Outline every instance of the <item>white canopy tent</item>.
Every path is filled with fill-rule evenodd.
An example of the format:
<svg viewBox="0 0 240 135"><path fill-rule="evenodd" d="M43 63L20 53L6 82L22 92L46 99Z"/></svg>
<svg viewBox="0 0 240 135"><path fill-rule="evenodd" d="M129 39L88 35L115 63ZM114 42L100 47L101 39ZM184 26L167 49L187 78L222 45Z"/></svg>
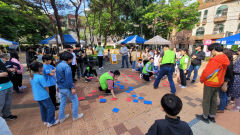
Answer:
<svg viewBox="0 0 240 135"><path fill-rule="evenodd" d="M156 35L158 36L153 37L153 38L148 40L145 42L144 43L144 44L155 45L170 45L171 43L171 42L165 39L160 36Z"/></svg>

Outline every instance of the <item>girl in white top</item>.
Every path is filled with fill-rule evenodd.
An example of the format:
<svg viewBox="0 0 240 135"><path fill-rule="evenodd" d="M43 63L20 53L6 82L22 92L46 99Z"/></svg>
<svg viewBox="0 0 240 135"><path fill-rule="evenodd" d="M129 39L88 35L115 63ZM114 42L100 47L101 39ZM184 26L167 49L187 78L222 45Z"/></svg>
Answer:
<svg viewBox="0 0 240 135"><path fill-rule="evenodd" d="M160 53L156 50L154 52L154 72L158 72L159 62L160 57Z"/></svg>

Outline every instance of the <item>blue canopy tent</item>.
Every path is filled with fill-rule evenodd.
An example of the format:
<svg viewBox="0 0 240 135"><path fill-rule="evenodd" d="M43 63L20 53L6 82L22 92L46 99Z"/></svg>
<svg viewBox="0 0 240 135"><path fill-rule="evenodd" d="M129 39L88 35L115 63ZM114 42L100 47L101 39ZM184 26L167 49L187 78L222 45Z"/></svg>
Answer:
<svg viewBox="0 0 240 135"><path fill-rule="evenodd" d="M219 39L216 40L217 43L220 43L224 45L240 45L240 33L227 37Z"/></svg>
<svg viewBox="0 0 240 135"><path fill-rule="evenodd" d="M65 44L77 44L77 42L71 35L63 34L63 36ZM53 36L44 40L40 41L40 44L56 44L56 40L55 36L57 35ZM58 43L61 44L60 36L58 35L57 39L58 37Z"/></svg>
<svg viewBox="0 0 240 135"><path fill-rule="evenodd" d="M18 42L10 41L3 38L0 38L0 45L14 45L18 46L20 44Z"/></svg>
<svg viewBox="0 0 240 135"><path fill-rule="evenodd" d="M121 43L122 44L143 44L146 40L141 37L137 35L132 35L134 36L130 36L124 39Z"/></svg>
<svg viewBox="0 0 240 135"><path fill-rule="evenodd" d="M0 45L9 45L9 48L12 49L17 49L17 48L19 44L18 42L10 41L3 38L0 38Z"/></svg>

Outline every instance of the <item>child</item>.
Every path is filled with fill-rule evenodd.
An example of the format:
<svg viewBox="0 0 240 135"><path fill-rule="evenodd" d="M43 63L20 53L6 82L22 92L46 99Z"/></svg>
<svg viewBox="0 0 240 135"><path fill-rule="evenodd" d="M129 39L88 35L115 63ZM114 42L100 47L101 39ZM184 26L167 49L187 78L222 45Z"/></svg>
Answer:
<svg viewBox="0 0 240 135"><path fill-rule="evenodd" d="M137 53L135 48L132 48L131 55L132 67L132 71L135 71L137 58Z"/></svg>
<svg viewBox="0 0 240 135"><path fill-rule="evenodd" d="M55 71L56 71L55 67L50 64L52 61L52 57L49 55L45 55L42 57L43 63L43 73L47 83L47 85L49 88L49 94L53 104L54 104L56 110L58 110L58 107L56 106L60 105L56 103L56 84Z"/></svg>
<svg viewBox="0 0 240 135"><path fill-rule="evenodd" d="M39 62L34 62L30 67L33 72L34 72L33 77L31 81L32 88L34 100L38 102L40 107L41 117L42 115L42 121L45 123L43 124L48 126L46 127L50 127L55 125L58 124L59 120L56 120L55 117L55 109L53 104L46 89L47 89L47 83L43 75L42 76L43 70L43 64Z"/></svg>
<svg viewBox="0 0 240 135"><path fill-rule="evenodd" d="M107 93L111 93L113 97L113 98L117 98L116 97L113 90L114 84L114 80L116 80L120 75L120 74L119 70L115 70L114 72L112 71L107 72L101 75L99 81L100 86L99 89L101 91L105 91Z"/></svg>
<svg viewBox="0 0 240 135"><path fill-rule="evenodd" d="M88 82L92 80L94 75L97 77L97 73L95 69L93 69L93 67L89 65L88 67L87 65L85 72L84 71L85 82Z"/></svg>
<svg viewBox="0 0 240 135"><path fill-rule="evenodd" d="M166 114L165 119L156 120L154 124L151 126L146 135L193 135L192 131L188 124L185 122L180 120L180 117L177 116L180 112L182 108L182 102L180 98L174 94L166 94L162 97L161 101L161 105L163 110Z"/></svg>
<svg viewBox="0 0 240 135"><path fill-rule="evenodd" d="M142 59L139 59L136 65L136 71L140 71L138 72L142 73L142 70L144 66Z"/></svg>
<svg viewBox="0 0 240 135"><path fill-rule="evenodd" d="M143 70L142 71L143 75L143 79L146 81L149 81L151 76L154 74L153 67L154 59L155 58L151 57L149 62L145 64Z"/></svg>
<svg viewBox="0 0 240 135"><path fill-rule="evenodd" d="M181 51L182 55L182 56L180 60L180 67L179 65L180 76L181 84L179 86L182 88L186 88L186 76L187 70L190 64L190 59L188 55L188 49L184 49Z"/></svg>
<svg viewBox="0 0 240 135"><path fill-rule="evenodd" d="M25 87L27 86L23 86L22 83L23 76L22 75L24 71L24 68L22 64L20 63L18 55L16 52L11 52L10 54L11 60L10 58L11 62L19 64L20 68L20 70L17 69L17 66L14 66L14 68L15 68L17 72L16 73L16 78L18 79L16 79L18 83L18 86L20 90L23 89L27 88Z"/></svg>
<svg viewBox="0 0 240 135"><path fill-rule="evenodd" d="M65 115L64 112L65 107L67 103L67 98L71 99L72 105L73 121L77 120L83 117L83 113L79 114L78 113L78 108L79 104L78 103L78 99L74 85L73 81L71 67L68 65L72 63L73 56L70 52L66 52L66 51L60 54L60 58L61 62L57 65L56 69L56 73L57 83L59 89L60 95L60 104L59 115L60 123L65 122L63 121L69 117L69 114Z"/></svg>
<svg viewBox="0 0 240 135"><path fill-rule="evenodd" d="M156 50L155 52L154 50L154 72L158 72L159 62L160 57L160 53Z"/></svg>
<svg viewBox="0 0 240 135"><path fill-rule="evenodd" d="M42 53L42 49L40 49L38 50L37 61L39 62L43 62L42 57L43 57Z"/></svg>

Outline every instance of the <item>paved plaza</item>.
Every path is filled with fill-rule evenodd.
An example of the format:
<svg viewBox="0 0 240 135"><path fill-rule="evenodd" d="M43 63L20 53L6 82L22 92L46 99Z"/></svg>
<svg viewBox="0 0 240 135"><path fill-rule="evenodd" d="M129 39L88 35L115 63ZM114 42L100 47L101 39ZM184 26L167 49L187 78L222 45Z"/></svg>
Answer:
<svg viewBox="0 0 240 135"><path fill-rule="evenodd" d="M88 83L85 83L83 78L76 83L76 88L78 92L78 97L86 97L86 99L79 102L79 111L84 113L84 117L81 119L73 122L71 116L63 123L50 128L45 127L41 121L40 111L37 102L33 101L31 87L29 83L29 79L24 79L24 83L28 88L24 90L24 94L17 96L14 92L12 110L13 114L18 115L18 119L14 121L8 121L8 124L13 134L14 135L95 135L141 135L145 134L156 119L164 118L165 114L160 107L160 100L163 95L170 92L170 88L167 79L161 81L158 89L153 89L153 80L149 82L146 82L140 79L138 73L130 71L132 69L123 69L119 78L120 84L125 86L121 90L119 86L115 89L118 99L112 102L112 95L106 95L98 91L98 83L94 80ZM177 85L175 77L175 83L177 91L176 95L178 95L182 100L183 104L183 108L180 114L181 119L189 123L195 135L240 135L240 112L233 112L227 111L222 114L217 114L216 118L217 124L206 124L195 119L195 114L202 114L202 107L201 107L203 91L203 86L197 79L197 83L193 84L188 83L188 87L186 89L182 89ZM152 101L152 105L148 105L139 100L139 103L130 102L126 101L127 97L133 99L132 94L136 94L138 96L144 97L144 100L148 100ZM107 99L107 103L99 103L99 97L100 95ZM65 113L71 114L71 102L66 107ZM131 85L135 89L130 93L126 93L126 91ZM113 113L112 109L116 107L120 109L118 113ZM111 65L105 63L106 71L107 71ZM115 64L111 69L118 68ZM201 74L203 68L199 69ZM92 93L92 90L97 90L96 92ZM55 115L58 116L58 110ZM89 94L93 94L93 96L89 96Z"/></svg>

